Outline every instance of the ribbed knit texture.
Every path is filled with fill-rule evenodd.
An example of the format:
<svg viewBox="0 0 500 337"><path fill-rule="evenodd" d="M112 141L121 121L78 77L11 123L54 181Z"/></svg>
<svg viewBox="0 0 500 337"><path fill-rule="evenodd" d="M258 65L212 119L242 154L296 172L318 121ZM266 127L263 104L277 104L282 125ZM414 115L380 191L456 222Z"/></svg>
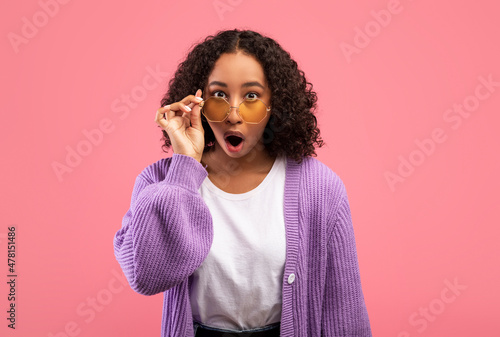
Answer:
<svg viewBox="0 0 500 337"><path fill-rule="evenodd" d="M308 157L300 164L287 157L284 203L286 238L286 260L282 286L283 301L281 323L281 336L328 337L372 337L371 328L362 290L352 221L346 190L342 180L328 167L313 157ZM207 173L201 164L192 157L173 153L172 157L162 159L145 168L136 179L129 209L123 218L121 229L114 235L114 249L115 255L132 289L140 294L149 295L164 293L161 337L193 337L194 333L189 294L190 276L201 264L208 254L213 240L213 226L210 212L198 191ZM289 285L288 278L293 273L296 279Z"/></svg>

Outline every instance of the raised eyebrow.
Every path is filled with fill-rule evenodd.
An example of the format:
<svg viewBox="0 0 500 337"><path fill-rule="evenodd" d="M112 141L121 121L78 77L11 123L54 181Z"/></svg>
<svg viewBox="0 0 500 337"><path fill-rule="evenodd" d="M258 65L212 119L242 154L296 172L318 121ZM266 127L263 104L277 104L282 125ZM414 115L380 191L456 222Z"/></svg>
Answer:
<svg viewBox="0 0 500 337"><path fill-rule="evenodd" d="M255 86L265 89L263 85L260 83L256 81L252 81L254 82L247 82L242 84L242 88ZM217 85L226 88L228 87L226 83L219 81L213 81L208 85L210 86Z"/></svg>

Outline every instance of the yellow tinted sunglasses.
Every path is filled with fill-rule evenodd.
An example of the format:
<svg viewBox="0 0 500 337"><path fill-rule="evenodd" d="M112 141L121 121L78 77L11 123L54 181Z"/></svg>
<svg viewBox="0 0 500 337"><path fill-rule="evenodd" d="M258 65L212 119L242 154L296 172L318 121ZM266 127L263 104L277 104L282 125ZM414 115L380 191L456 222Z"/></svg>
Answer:
<svg viewBox="0 0 500 337"><path fill-rule="evenodd" d="M250 99L246 98L236 107L232 107L228 101L222 97L212 96L200 103L201 112L209 122L223 122L228 116L232 108L236 108L239 115L246 123L253 124L258 124L266 117L271 108L266 105L260 98L252 98Z"/></svg>

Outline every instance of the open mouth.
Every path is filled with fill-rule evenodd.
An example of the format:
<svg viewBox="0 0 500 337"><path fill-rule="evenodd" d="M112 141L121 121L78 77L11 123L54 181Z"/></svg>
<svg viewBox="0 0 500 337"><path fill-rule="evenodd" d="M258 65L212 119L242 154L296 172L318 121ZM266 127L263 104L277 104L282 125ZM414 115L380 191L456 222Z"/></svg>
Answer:
<svg viewBox="0 0 500 337"><path fill-rule="evenodd" d="M227 141L233 146L237 146L241 143L243 139L240 137L232 135L226 137L226 141Z"/></svg>
<svg viewBox="0 0 500 337"><path fill-rule="evenodd" d="M226 135L225 140L226 146L228 150L229 151L235 153L236 153L242 150L244 138L233 134L231 134L227 136Z"/></svg>

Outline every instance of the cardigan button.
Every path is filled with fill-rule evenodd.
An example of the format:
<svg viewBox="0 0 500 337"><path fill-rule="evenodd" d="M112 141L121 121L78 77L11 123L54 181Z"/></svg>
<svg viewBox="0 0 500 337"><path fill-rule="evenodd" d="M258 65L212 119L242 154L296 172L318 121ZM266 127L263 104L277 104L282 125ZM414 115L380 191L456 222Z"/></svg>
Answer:
<svg viewBox="0 0 500 337"><path fill-rule="evenodd" d="M288 278L288 284L292 284L294 282L295 278L295 274L293 273L291 273Z"/></svg>

